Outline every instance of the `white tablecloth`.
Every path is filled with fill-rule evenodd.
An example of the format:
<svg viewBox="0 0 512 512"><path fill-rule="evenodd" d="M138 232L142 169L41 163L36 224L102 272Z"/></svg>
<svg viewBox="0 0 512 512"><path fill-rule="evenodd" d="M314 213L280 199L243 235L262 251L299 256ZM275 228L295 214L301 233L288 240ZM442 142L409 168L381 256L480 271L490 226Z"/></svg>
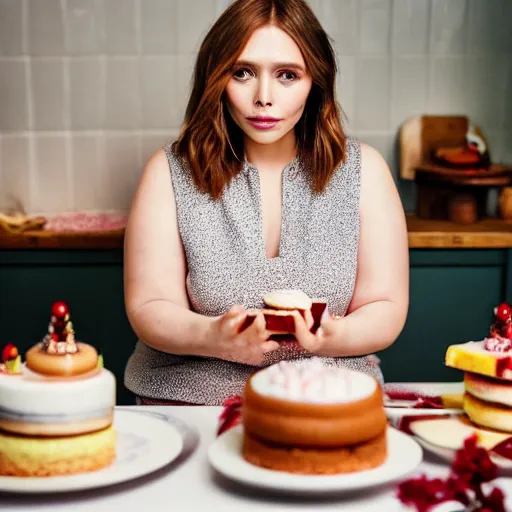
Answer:
<svg viewBox="0 0 512 512"><path fill-rule="evenodd" d="M394 496L396 487L395 483L380 489L349 496L338 495L323 499L316 497L291 498L280 495L268 496L264 491L252 490L225 480L214 473L209 466L207 459L207 448L215 438L217 420L222 408L218 407L171 407L147 406L129 408L163 413L179 419L196 428L200 436L199 444L194 453L179 466L144 479L140 482L129 482L120 486L75 493L64 496L26 496L0 495L0 510L7 512L29 511L33 512L82 511L102 512L133 511L149 512L192 511L250 512L255 511L320 511L327 510L349 512L388 512L406 510ZM446 477L449 471L448 465L425 454L423 462L412 475L422 473L432 476ZM512 498L512 479L499 478L495 482ZM512 511L512 500L507 508Z"/></svg>

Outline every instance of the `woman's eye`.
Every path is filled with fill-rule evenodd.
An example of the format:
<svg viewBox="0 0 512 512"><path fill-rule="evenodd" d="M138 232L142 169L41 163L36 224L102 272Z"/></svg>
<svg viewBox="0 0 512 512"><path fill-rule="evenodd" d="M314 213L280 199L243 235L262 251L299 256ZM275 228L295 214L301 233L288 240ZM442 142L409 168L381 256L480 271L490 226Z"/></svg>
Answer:
<svg viewBox="0 0 512 512"><path fill-rule="evenodd" d="M237 69L233 74L234 77L240 80L244 80L250 77L253 74L247 69Z"/></svg>
<svg viewBox="0 0 512 512"><path fill-rule="evenodd" d="M290 71L284 71L280 73L280 75L283 79L286 82L290 82L295 80L298 78L296 74Z"/></svg>

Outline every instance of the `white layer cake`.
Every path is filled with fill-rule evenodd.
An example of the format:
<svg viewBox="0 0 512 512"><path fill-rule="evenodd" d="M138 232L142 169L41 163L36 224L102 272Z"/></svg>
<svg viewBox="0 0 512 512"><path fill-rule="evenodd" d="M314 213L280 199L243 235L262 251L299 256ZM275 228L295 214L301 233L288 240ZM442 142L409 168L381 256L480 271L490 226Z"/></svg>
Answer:
<svg viewBox="0 0 512 512"><path fill-rule="evenodd" d="M116 383L114 375L108 370L104 368L73 377L51 377L35 373L22 364L21 374L0 374L0 429L10 432L35 436L53 436L77 434L103 429L112 423L116 398Z"/></svg>

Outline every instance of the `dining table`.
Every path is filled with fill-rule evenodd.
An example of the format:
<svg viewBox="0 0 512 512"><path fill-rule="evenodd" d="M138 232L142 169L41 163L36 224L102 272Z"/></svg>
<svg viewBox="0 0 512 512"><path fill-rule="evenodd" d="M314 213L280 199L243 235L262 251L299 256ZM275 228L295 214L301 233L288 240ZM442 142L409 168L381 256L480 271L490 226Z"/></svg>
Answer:
<svg viewBox="0 0 512 512"><path fill-rule="evenodd" d="M188 451L169 464L147 475L115 485L71 492L34 494L13 493L0 493L0 511L5 512L79 512L83 511L100 512L131 511L150 512L191 510L216 511L222 512L291 511L388 512L410 510L397 499L397 486L400 481L423 474L429 477L447 478L450 471L449 463L424 450L421 462L412 470L398 480L376 487L351 491L320 493L296 492L292 494L264 489L235 482L217 472L210 464L208 458L208 449L216 439L222 407L214 406L133 406L116 407L117 410L123 410L156 413L187 426L194 435L193 445ZM493 485L500 486L507 498L507 510L512 510L512 478L500 477L493 481ZM464 509L460 508L447 508L446 512Z"/></svg>

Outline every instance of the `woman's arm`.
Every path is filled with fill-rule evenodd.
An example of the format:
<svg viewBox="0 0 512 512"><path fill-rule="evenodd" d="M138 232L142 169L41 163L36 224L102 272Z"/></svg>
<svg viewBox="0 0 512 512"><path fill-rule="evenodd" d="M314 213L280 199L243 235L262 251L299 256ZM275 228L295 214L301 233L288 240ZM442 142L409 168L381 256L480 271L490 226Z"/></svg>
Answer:
<svg viewBox="0 0 512 512"><path fill-rule="evenodd" d="M402 330L407 316L409 297L409 261L407 229L402 204L387 164L380 154L369 146L361 144L362 158L360 203L360 234L358 254L358 266L354 293L346 315L341 319L324 318L316 337L308 337L303 328L303 347L319 355L336 357L363 355L382 350L394 342Z"/></svg>
<svg viewBox="0 0 512 512"><path fill-rule="evenodd" d="M146 165L132 204L125 237L124 277L126 310L131 326L141 341L157 350L170 353L212 357L249 364L260 364L266 353L278 349L276 341L266 341L269 337L261 311L251 326L240 332L247 313L244 307L234 305L223 316L209 317L195 313L190 310L186 286L187 264L177 224L176 207L168 161L164 151L159 149Z"/></svg>
<svg viewBox="0 0 512 512"><path fill-rule="evenodd" d="M163 149L159 149L150 159L145 167L132 203L125 236L124 257L124 275L125 303L128 318L132 327L139 339L149 346L161 351L179 354L210 355L207 341L207 334L211 324L211 319L190 311L185 282L187 273L186 262L177 223L176 207L168 161Z"/></svg>

